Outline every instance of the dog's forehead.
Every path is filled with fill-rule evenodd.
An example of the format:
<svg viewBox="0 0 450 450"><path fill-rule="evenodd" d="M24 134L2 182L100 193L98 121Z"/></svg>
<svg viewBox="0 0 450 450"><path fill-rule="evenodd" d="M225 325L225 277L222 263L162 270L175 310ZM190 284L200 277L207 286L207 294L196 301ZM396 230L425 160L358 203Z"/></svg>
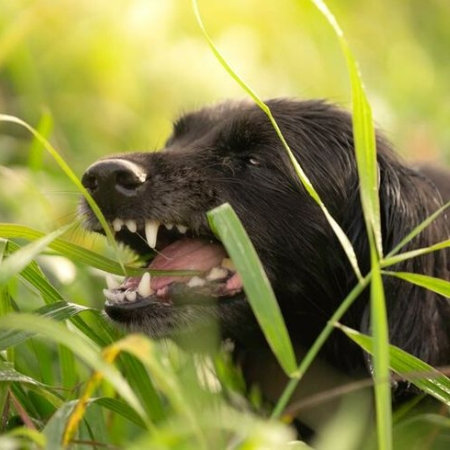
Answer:
<svg viewBox="0 0 450 450"><path fill-rule="evenodd" d="M174 123L174 129L172 135L166 144L169 146L178 142L194 141L201 140L210 145L227 147L240 144L251 143L263 137L265 131L270 130L270 123L261 110L254 104L244 101L228 101L212 107L205 108L182 115Z"/></svg>
<svg viewBox="0 0 450 450"><path fill-rule="evenodd" d="M231 119L237 119L254 109L254 105L246 101L226 101L215 105L206 107L183 114L175 121L174 128L187 128L200 122L208 124L218 124Z"/></svg>

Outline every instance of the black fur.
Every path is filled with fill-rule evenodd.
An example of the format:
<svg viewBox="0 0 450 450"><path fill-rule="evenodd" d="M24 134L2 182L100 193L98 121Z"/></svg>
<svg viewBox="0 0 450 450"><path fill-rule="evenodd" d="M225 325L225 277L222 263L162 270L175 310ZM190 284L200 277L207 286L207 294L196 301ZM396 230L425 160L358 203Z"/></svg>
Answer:
<svg viewBox="0 0 450 450"><path fill-rule="evenodd" d="M194 234L211 236L205 213L226 201L231 204L243 223L262 261L274 288L292 339L307 349L356 282L355 276L341 247L319 207L307 193L296 175L284 149L266 116L257 106L247 103L226 103L183 116L175 125L174 132L163 151L117 155L142 165L148 173L146 185L137 197L113 203L106 198L96 199L109 221L118 216L136 219L156 219L164 222L188 224ZM351 240L363 271L369 271L369 251L360 203L350 114L323 101L269 100L269 106L291 148L329 210ZM450 307L447 299L424 289L393 278L384 278L391 342L434 366L450 363ZM384 251L388 252L411 230L441 205L440 194L429 179L400 162L384 139L378 134L377 142ZM139 326L154 336L195 329L207 317L218 317L225 337L235 339L238 347L256 350L265 344L244 297L216 307L190 307L182 311L148 310L122 320ZM340 332L335 331L327 343L322 354L328 361L346 372L360 370L364 365L363 353ZM420 273L449 280L449 251L444 250L415 258L395 266L393 270ZM448 218L444 214L402 250L425 247L449 238ZM341 321L349 326L368 333L368 292L364 292ZM139 251L145 252L137 238L119 233L118 237ZM85 204L82 209L88 216L87 223L90 228L99 228Z"/></svg>

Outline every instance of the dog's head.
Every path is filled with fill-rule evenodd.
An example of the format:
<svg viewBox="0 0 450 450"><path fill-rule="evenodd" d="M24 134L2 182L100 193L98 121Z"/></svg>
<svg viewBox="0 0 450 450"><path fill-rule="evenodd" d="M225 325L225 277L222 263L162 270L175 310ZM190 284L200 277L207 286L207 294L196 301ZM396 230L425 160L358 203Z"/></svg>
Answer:
<svg viewBox="0 0 450 450"><path fill-rule="evenodd" d="M333 232L320 209L301 184L282 144L264 113L255 105L247 103L226 103L185 115L175 123L173 134L161 151L120 154L100 160L89 167L83 177L83 182L116 232L116 238L141 254L157 253L148 266L154 270L193 270L199 272L197 276L183 277L173 276L129 277L120 285L106 290L106 311L113 320L142 328L151 335L160 336L193 330L212 319L219 319L224 334L234 336L256 329L239 277L221 244L210 230L206 216L207 211L225 202L230 203L243 223L261 259L278 298L292 334L296 333L300 317L306 320L299 333L314 336L355 282L352 271ZM351 117L341 110L321 101L272 100L268 104L290 146L329 210L350 237L357 251L363 270L368 270L368 251L359 199L357 174L354 156ZM385 142L377 139L385 246L390 249L420 218L413 209L404 207L405 202L420 201L419 189L408 187L413 176L396 161ZM89 229L102 232L99 223L84 200L80 209ZM356 320L361 321L361 311Z"/></svg>

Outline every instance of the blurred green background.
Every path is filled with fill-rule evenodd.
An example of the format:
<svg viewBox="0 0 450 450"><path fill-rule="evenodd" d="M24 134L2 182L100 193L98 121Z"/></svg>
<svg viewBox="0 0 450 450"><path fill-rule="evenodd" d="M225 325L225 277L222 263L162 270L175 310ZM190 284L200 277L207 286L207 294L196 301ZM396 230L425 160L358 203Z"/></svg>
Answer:
<svg viewBox="0 0 450 450"><path fill-rule="evenodd" d="M197 26L189 0L0 0L0 113L15 115L38 127L54 144L78 175L98 157L117 152L160 148L170 133L171 121L184 111L227 98L241 98L246 96L213 57ZM343 28L361 68L377 122L403 155L410 160L447 160L450 154L450 57L450 2L446 0L376 0L330 0L328 4ZM262 97L295 96L303 98L323 97L348 107L350 99L349 82L343 57L330 27L308 0L227 0L202 0L200 6L207 29L232 65ZM78 194L48 155L17 125L0 123L0 221L20 222L46 231L75 218Z"/></svg>

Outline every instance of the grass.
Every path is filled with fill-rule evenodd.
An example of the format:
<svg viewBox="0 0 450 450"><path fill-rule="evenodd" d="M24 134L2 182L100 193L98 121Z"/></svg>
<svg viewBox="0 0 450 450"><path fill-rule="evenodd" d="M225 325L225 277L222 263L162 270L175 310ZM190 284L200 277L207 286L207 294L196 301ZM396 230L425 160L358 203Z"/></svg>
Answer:
<svg viewBox="0 0 450 450"><path fill-rule="evenodd" d="M396 423L392 417L390 393L390 370L405 377L427 394L450 407L450 380L442 373L389 344L382 276L396 276L449 297L450 282L412 274L391 272L385 269L401 260L449 246L448 241L423 249L401 254L400 249L444 211L444 207L414 230L387 256L382 255L374 133L371 108L366 96L356 62L336 20L322 0L312 0L332 27L346 59L352 90L355 148L361 185L361 198L371 250L371 272L363 278L349 240L330 214L290 149L268 107L224 58L203 25L197 3L193 0L193 8L200 27L215 56L228 73L263 110L274 127L303 185L321 208L340 241L353 267L359 281L335 312L302 361L296 363L291 343L271 287L249 239L231 207L224 205L209 213L211 226L220 237L240 272L249 301L275 355L291 379L273 409L268 411L255 393L246 399L240 374L230 361L226 351L199 356L186 353L171 343L158 344L141 335L132 334L125 336L106 321L98 309L79 306L61 293L40 267L38 255L49 250L91 270L100 270L115 274L138 274L143 272L133 261L125 262L117 247L110 258L61 237L70 226L46 233L16 224L0 224L0 347L3 351L0 363L0 405L3 432L0 445L46 448L100 448L106 445L133 448L183 449L236 448L307 448L284 422L290 418L283 414L292 394L332 331L337 327L364 349L373 354L377 439L368 439L367 448L392 449L399 429L406 435L410 430L407 420ZM20 119L0 114L0 121L17 124L27 129L34 137L29 165L32 169L40 165L39 145L49 152L66 176L87 199L102 225L109 240L115 246L111 232L99 209L60 154L43 135L52 126L50 116L43 116L39 132ZM339 324L339 320L368 284L371 291L373 337L368 337ZM23 295L34 299L39 305L30 312L23 312L18 300ZM449 427L449 420L440 416L426 415L433 427ZM342 438L330 427L328 443ZM349 409L349 420L357 420L360 411ZM208 330L201 340L213 340L217 337Z"/></svg>

